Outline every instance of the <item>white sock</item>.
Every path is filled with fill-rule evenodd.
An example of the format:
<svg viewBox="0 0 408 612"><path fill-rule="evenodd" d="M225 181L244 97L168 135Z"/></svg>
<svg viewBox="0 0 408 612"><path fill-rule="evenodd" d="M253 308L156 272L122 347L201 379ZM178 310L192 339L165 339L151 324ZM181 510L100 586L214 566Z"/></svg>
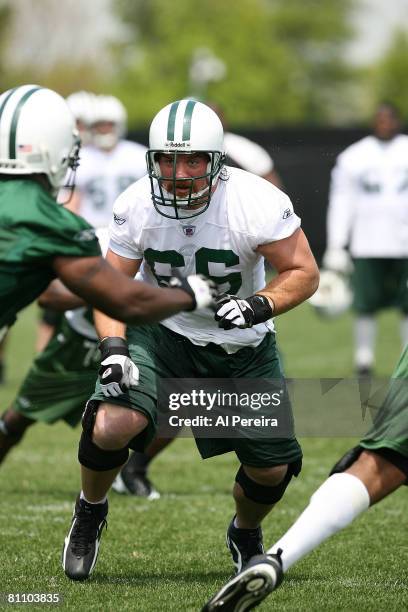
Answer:
<svg viewBox="0 0 408 612"><path fill-rule="evenodd" d="M285 573L293 564L335 533L350 524L359 514L368 509L370 501L368 491L360 479L348 473L337 473L328 478L312 496L308 506L286 533L267 553L276 553L278 549L282 549L282 558L283 569Z"/></svg>
<svg viewBox="0 0 408 612"><path fill-rule="evenodd" d="M360 368L371 367L374 361L374 352L377 328L377 323L374 317L370 316L358 316L354 323L354 330L355 352L354 359L356 367Z"/></svg>
<svg viewBox="0 0 408 612"><path fill-rule="evenodd" d="M85 496L82 490L81 489L80 495L80 499L83 499L86 503L91 504L104 504L107 500L107 496L105 495L100 501L94 502L90 502Z"/></svg>
<svg viewBox="0 0 408 612"><path fill-rule="evenodd" d="M401 343L403 348L408 344L408 316L406 316L401 319L400 328Z"/></svg>

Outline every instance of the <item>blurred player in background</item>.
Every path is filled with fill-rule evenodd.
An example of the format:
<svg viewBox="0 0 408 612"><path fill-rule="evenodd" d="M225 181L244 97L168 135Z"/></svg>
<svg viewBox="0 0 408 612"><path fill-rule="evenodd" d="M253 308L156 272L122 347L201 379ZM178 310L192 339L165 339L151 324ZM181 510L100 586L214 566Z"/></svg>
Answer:
<svg viewBox="0 0 408 612"><path fill-rule="evenodd" d="M403 352L393 374L387 395L381 407L374 412L373 426L359 444L344 455L333 468L329 477L313 494L307 507L288 531L265 554L254 558L242 572L228 582L203 608L203 612L239 612L255 607L281 583L284 574L297 562L327 539L350 524L358 516L408 482L408 345Z"/></svg>
<svg viewBox="0 0 408 612"><path fill-rule="evenodd" d="M333 170L327 224L327 250L323 258L323 268L347 275L353 267L352 276L355 318L354 331L354 357L356 373L363 376L371 374L373 368L376 331L377 326L375 316L382 307L396 306L401 312L401 340L404 347L408 340L408 136L400 133L401 127L399 112L392 104L384 103L379 106L375 114L372 135L366 137L347 148L338 158Z"/></svg>
<svg viewBox="0 0 408 612"><path fill-rule="evenodd" d="M69 108L74 116L81 143L82 149L91 142L91 127L95 109L96 95L86 91L78 91L65 98ZM36 347L36 352L39 353L45 348L52 336L56 327L61 322L62 312L49 307L40 306L42 310L37 330ZM66 202L66 209L72 209L73 194L71 190L62 188L57 196L61 202ZM68 181L69 172L66 177Z"/></svg>
<svg viewBox="0 0 408 612"><path fill-rule="evenodd" d="M131 184L146 174L146 161L145 157L147 149L143 145L123 139L126 132L127 115L125 108L119 100L112 96L99 95L94 97L91 120L89 124L89 138L88 145L81 150L81 162L77 172L76 183L77 188L72 201L71 209L81 215L92 225L97 228L106 226L111 222L113 204L117 197Z"/></svg>
<svg viewBox="0 0 408 612"><path fill-rule="evenodd" d="M224 127L224 140L227 159L227 164L231 166L237 167L257 175L267 180L276 186L282 189L282 182L275 168L274 162L271 156L263 147L251 140L243 136L228 131L227 119L223 110L219 105L210 102L209 106L217 113Z"/></svg>

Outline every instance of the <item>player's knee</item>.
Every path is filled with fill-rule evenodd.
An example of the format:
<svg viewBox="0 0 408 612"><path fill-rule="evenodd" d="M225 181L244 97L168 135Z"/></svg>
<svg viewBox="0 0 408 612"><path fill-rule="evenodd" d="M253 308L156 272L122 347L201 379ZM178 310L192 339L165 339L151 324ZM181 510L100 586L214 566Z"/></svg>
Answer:
<svg viewBox="0 0 408 612"><path fill-rule="evenodd" d="M22 437L28 427L34 423L33 420L26 417L13 409L8 409L0 418L0 432L12 442L17 443Z"/></svg>
<svg viewBox="0 0 408 612"><path fill-rule="evenodd" d="M344 454L337 462L330 471L329 476L333 475L333 474L345 472L349 468L358 460L364 448L357 446L351 449Z"/></svg>
<svg viewBox="0 0 408 612"><path fill-rule="evenodd" d="M101 448L93 442L90 431L83 431L79 442L78 457L80 464L89 469L96 471L108 471L120 467L125 464L128 458L129 451L127 447L113 450L106 450Z"/></svg>
<svg viewBox="0 0 408 612"><path fill-rule="evenodd" d="M127 446L130 440L139 434L148 424L147 418L142 414L129 409L114 405L102 404L97 411L94 424L92 439L98 446L106 450L112 450Z"/></svg>
<svg viewBox="0 0 408 612"><path fill-rule="evenodd" d="M248 499L257 503L269 505L277 503L283 496L292 476L296 476L300 473L301 467L301 459L288 465L276 466L272 468L250 468L241 466L236 476L235 480L239 484L244 496ZM236 501L239 501L239 494L234 494Z"/></svg>

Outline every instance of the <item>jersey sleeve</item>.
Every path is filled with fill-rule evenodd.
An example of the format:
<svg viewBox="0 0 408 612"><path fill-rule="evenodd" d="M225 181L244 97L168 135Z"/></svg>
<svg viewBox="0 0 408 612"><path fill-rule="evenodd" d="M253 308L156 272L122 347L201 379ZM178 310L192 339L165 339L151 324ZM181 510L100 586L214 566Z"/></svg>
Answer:
<svg viewBox="0 0 408 612"><path fill-rule="evenodd" d="M21 236L21 247L25 242L24 255L25 259L49 258L58 256L75 257L96 257L101 255L101 250L94 229L81 217L54 203L43 210L34 228L27 224L26 230Z"/></svg>
<svg viewBox="0 0 408 612"><path fill-rule="evenodd" d="M120 195L115 202L113 209L113 217L109 226L109 248L116 254L129 259L143 259L143 252L140 246L137 242L137 236L133 235L132 230L132 217L134 211L129 204L132 202L133 186L131 186Z"/></svg>
<svg viewBox="0 0 408 612"><path fill-rule="evenodd" d="M293 205L289 197L279 190L271 186L271 194L273 194L269 201L265 200L254 211L256 215L253 221L255 232L251 232L251 237L252 247L254 250L259 246L287 238L293 234L301 225L301 221L294 211Z"/></svg>

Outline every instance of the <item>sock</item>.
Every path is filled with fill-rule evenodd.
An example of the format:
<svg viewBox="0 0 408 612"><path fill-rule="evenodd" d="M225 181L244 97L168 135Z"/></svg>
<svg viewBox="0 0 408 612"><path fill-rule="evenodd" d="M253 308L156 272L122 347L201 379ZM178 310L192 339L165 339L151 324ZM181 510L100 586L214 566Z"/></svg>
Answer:
<svg viewBox="0 0 408 612"><path fill-rule="evenodd" d="M408 316L404 316L401 320L400 327L400 332L402 347L404 348L408 342Z"/></svg>
<svg viewBox="0 0 408 612"><path fill-rule="evenodd" d="M354 357L356 368L367 368L371 367L374 361L374 351L377 327L377 323L373 316L360 316L355 319L354 328L355 354Z"/></svg>
<svg viewBox="0 0 408 612"><path fill-rule="evenodd" d="M134 451L130 457L125 467L126 472L146 473L150 462L151 458L146 455L142 452Z"/></svg>
<svg viewBox="0 0 408 612"><path fill-rule="evenodd" d="M90 502L85 496L82 490L81 489L80 495L80 499L85 501L87 503L92 505L103 504L107 501L107 496L105 495L100 501L94 502Z"/></svg>
<svg viewBox="0 0 408 612"><path fill-rule="evenodd" d="M349 524L360 514L369 508L369 495L365 486L359 478L348 473L341 473L333 475L323 483L312 496L308 506L286 533L267 553L276 553L278 549L282 549L282 565L285 572L296 562L318 546L322 542Z"/></svg>

